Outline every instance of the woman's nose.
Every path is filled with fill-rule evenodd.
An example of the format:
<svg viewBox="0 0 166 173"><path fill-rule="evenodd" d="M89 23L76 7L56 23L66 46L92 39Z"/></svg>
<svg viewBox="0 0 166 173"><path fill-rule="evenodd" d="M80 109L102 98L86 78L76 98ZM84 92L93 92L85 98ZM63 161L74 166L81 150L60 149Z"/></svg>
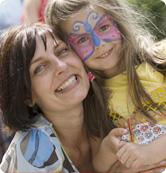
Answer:
<svg viewBox="0 0 166 173"><path fill-rule="evenodd" d="M65 61L59 60L61 59L56 58L55 63L55 75L57 76L61 74L67 70L68 66L68 65Z"/></svg>

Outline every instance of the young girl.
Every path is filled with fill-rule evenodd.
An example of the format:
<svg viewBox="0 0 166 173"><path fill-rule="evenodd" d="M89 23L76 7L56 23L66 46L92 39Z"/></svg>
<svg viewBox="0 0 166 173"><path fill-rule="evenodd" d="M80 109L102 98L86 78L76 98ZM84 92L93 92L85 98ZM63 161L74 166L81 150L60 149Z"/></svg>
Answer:
<svg viewBox="0 0 166 173"><path fill-rule="evenodd" d="M64 34L62 36L70 45L85 63L96 72L105 78L106 85L112 92L109 102L110 114L115 124L119 127L127 128L129 132L122 136L123 141L131 141L129 142L123 142L113 137L114 132L110 133L104 140L94 161L97 170L105 172L109 170L114 161L118 159L125 165L133 169L141 168L143 166L155 165L166 158L165 146L166 142L166 135L161 135L166 133L166 115L165 111L166 97L166 84L165 80L166 68L166 61L165 56L155 56L155 50L153 50L154 40L151 34L145 29L144 22L144 17L129 6L125 0L81 0L52 0L48 5L46 15L47 22L57 29L62 30ZM111 144L116 152L116 156L109 153ZM121 132L118 137L122 135Z"/></svg>

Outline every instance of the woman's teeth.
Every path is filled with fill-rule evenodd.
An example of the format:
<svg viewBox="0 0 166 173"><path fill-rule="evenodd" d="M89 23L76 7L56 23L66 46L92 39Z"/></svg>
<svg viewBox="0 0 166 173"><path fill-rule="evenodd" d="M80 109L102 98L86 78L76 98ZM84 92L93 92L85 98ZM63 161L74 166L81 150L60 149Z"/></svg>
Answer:
<svg viewBox="0 0 166 173"><path fill-rule="evenodd" d="M72 76L65 81L56 91L59 92L64 90L75 84L77 81L77 77L74 75Z"/></svg>

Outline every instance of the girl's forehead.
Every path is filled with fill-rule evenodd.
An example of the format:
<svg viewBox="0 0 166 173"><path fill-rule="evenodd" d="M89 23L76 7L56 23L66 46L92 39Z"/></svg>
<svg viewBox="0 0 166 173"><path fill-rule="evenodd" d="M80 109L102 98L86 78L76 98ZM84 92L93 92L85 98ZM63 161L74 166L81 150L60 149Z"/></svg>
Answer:
<svg viewBox="0 0 166 173"><path fill-rule="evenodd" d="M89 24L93 27L94 26L95 26L98 21L106 12L102 8L98 7L90 8L92 7L88 7L84 8L80 10L76 13L75 13L66 19L65 21L61 22L61 26L64 31L68 33L72 33L79 28L81 33L81 31L83 32L85 32L81 30L83 29L84 31L83 26L85 26L87 22Z"/></svg>
<svg viewBox="0 0 166 173"><path fill-rule="evenodd" d="M93 7L87 6L89 7L86 7L80 10L71 16L71 18L74 17L72 18L76 18L76 17L81 20L86 20L89 16L91 13L98 15L96 16L100 16L104 14L105 14L105 13L104 9L103 9L99 7ZM94 17L95 19L95 16Z"/></svg>

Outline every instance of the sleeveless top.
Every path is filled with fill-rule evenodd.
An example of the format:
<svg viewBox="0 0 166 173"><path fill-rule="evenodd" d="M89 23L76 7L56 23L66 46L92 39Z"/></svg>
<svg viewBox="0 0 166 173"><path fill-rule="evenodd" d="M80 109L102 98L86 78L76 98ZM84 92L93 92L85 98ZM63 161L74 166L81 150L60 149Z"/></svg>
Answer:
<svg viewBox="0 0 166 173"><path fill-rule="evenodd" d="M0 165L0 172L15 172L19 173L42 172L40 173L53 172L58 173L62 172L67 173L79 173L79 172L72 162L63 148L63 147L60 141L56 132L52 126L52 124L47 121L43 116L39 116L36 122L33 126L33 128L31 128L26 131L18 131L12 141L7 151L4 156L2 161Z"/></svg>

